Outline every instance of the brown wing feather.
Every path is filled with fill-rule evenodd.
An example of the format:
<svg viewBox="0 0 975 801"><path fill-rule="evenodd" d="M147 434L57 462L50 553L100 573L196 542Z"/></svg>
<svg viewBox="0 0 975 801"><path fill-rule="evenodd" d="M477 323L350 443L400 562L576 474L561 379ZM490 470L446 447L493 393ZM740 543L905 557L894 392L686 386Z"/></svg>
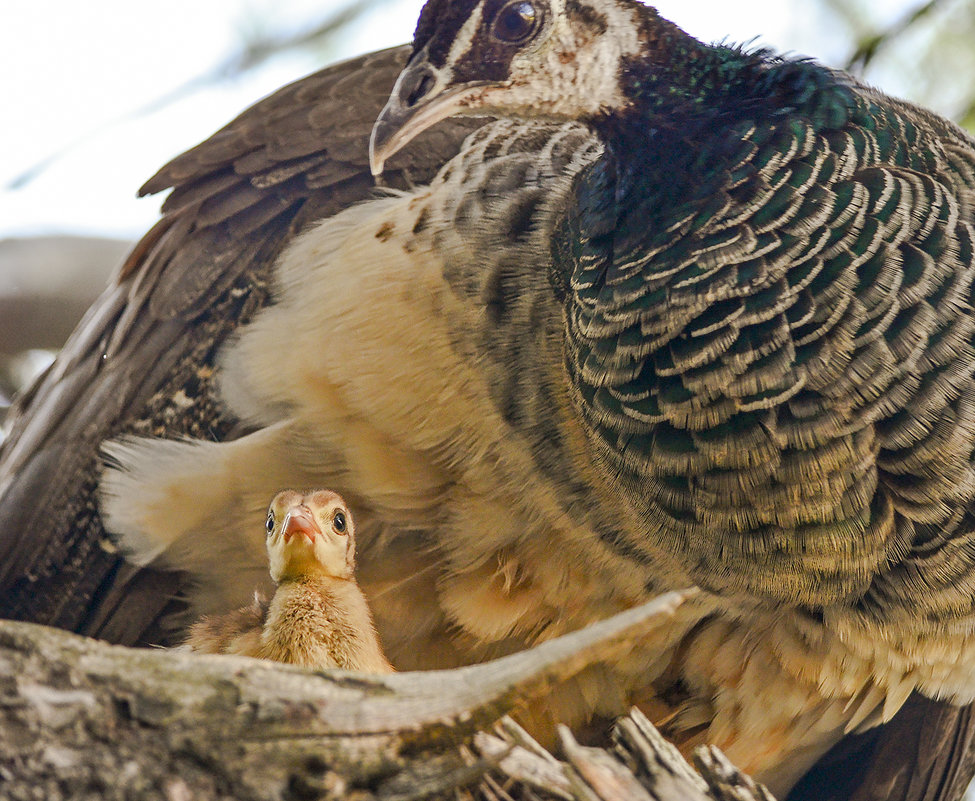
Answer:
<svg viewBox="0 0 975 801"><path fill-rule="evenodd" d="M104 440L124 432L223 439L235 435L234 422L225 414L211 387L211 370L219 345L268 301L271 269L278 252L300 229L371 195L375 188L366 163L368 134L410 49L397 48L346 61L290 85L252 107L211 138L169 163L141 189L144 194L174 188L163 206L163 218L132 251L117 277L80 325L51 369L17 404L0 458L0 615L57 625L126 644L160 637L158 618L179 587L178 577L126 567L103 532L94 496L99 466L98 448ZM385 180L394 187L429 179L478 122L447 123L393 164Z"/></svg>
<svg viewBox="0 0 975 801"><path fill-rule="evenodd" d="M930 699L915 693L888 724L841 740L793 789L785 801L886 801L891 798L906 801L943 801L962 798L973 771L975 724L973 706L961 707Z"/></svg>

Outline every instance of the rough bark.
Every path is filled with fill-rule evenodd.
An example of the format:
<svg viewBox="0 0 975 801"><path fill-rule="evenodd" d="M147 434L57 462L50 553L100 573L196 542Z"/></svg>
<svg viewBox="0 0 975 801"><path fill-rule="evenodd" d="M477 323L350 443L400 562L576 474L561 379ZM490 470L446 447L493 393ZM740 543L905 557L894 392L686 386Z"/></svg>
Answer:
<svg viewBox="0 0 975 801"><path fill-rule="evenodd" d="M178 651L126 649L32 624L0 621L0 795L5 799L129 798L179 800L200 798L269 799L401 799L470 797L614 801L618 799L769 801L771 797L712 750L699 750L694 771L638 711L618 722L609 750L580 746L566 729L560 731L560 758L548 753L505 715L521 704L530 703L592 663L614 658L667 621L688 596L674 593L589 628L494 662L448 671L371 676L337 672L315 672L246 658L201 656Z"/></svg>

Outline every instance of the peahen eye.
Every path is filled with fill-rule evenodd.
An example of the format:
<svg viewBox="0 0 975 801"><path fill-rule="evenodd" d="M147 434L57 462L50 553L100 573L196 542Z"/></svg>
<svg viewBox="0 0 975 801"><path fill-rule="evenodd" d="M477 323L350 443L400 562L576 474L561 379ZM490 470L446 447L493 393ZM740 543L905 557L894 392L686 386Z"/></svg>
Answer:
<svg viewBox="0 0 975 801"><path fill-rule="evenodd" d="M347 522L345 514L339 510L333 517L333 528L339 533L345 533L347 526Z"/></svg>
<svg viewBox="0 0 975 801"><path fill-rule="evenodd" d="M540 14L534 5L526 0L516 0L502 8L495 17L491 31L493 37L502 42L512 44L520 44L528 40L538 29L541 18Z"/></svg>
<svg viewBox="0 0 975 801"><path fill-rule="evenodd" d="M269 511L267 516L266 523L266 530L268 536L273 532L275 524L275 517L273 511Z"/></svg>

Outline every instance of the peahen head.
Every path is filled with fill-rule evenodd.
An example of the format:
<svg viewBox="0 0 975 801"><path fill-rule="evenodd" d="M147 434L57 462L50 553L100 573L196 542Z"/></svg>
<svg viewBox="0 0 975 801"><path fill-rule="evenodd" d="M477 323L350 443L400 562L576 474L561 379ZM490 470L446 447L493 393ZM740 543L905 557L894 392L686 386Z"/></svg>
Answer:
<svg viewBox="0 0 975 801"><path fill-rule="evenodd" d="M385 160L425 129L446 117L459 114L510 116L590 121L627 109L659 68L668 71L677 63L692 79L696 63L713 70L708 49L658 15L655 10L632 0L429 0L421 14L413 43L414 51L373 131L369 157L374 174L381 173Z"/></svg>

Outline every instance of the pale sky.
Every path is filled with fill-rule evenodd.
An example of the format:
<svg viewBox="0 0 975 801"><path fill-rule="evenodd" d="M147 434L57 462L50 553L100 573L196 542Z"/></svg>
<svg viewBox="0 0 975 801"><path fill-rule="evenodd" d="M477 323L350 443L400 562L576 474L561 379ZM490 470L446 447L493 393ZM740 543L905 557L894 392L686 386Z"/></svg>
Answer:
<svg viewBox="0 0 975 801"><path fill-rule="evenodd" d="M137 188L167 160L209 135L261 96L324 65L327 61L408 41L422 0L396 0L357 24L328 58L304 54L278 59L237 81L201 89L154 113L135 117L133 113L215 66L232 53L240 31L266 20L287 29L330 7L329 0L174 0L165 3L101 0L76 3L63 0L33 0L29 3L0 3L0 187L0 236L66 232L136 237L156 220L160 198L134 199ZM822 38L823 26L808 2L786 13L781 0L659 0L660 12L701 39L755 40L779 49L814 55L826 62L839 58L836 43ZM36 179L16 189L12 184L26 169L62 152ZM883 0L892 15L910 0Z"/></svg>

